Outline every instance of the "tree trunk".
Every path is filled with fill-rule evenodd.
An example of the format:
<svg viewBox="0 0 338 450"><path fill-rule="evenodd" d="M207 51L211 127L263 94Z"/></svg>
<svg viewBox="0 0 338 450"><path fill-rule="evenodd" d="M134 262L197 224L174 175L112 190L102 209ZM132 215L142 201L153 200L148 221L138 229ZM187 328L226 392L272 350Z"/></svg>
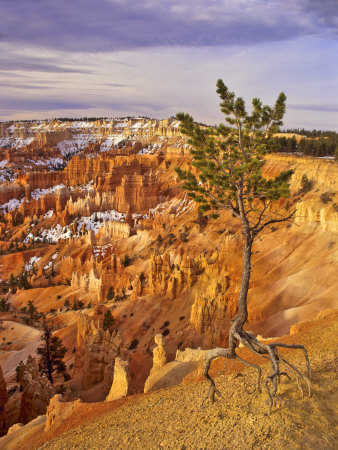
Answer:
<svg viewBox="0 0 338 450"><path fill-rule="evenodd" d="M229 334L229 345L228 347L229 357L235 357L236 339L234 338L234 334L243 327L247 320L248 315L247 308L247 297L251 272L251 259L253 238L250 235L249 229L248 232L244 232L243 262L241 282L241 286L238 303L238 313L233 320L233 323L230 329Z"/></svg>

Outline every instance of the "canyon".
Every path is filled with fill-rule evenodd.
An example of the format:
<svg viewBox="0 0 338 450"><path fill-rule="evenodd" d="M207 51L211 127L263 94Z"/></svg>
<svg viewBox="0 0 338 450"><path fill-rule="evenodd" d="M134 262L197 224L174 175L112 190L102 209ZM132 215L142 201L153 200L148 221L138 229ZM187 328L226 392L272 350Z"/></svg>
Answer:
<svg viewBox="0 0 338 450"><path fill-rule="evenodd" d="M171 364L173 385L197 369L199 359L205 349L227 345L229 325L236 314L242 263L242 238L239 224L231 214L223 211L218 218L207 220L200 217L196 205L183 191L174 168L191 168L192 158L186 138L182 135L175 119L156 120L140 117L89 121L64 121L60 120L0 123L0 299L6 307L0 314L0 431L3 435L15 424L25 424L47 412L49 429L67 403L70 415L84 407L82 403L111 401L149 391L159 373ZM249 291L247 328L265 339L288 335L299 322L314 321L322 311L337 309L338 269L338 163L330 158L317 158L278 153L267 154L263 172L269 178L283 170L294 169L288 208L297 210L293 223L276 225L265 230L254 243ZM22 310L31 300L53 325L56 334L67 348L65 362L71 380L57 379L54 387L38 374L36 349L40 344L41 329L38 324L24 324ZM187 348L200 349L197 357L191 349L186 358L176 355ZM311 188L306 190L301 187L304 173L311 182ZM105 320L108 310L113 318L107 327Z"/></svg>

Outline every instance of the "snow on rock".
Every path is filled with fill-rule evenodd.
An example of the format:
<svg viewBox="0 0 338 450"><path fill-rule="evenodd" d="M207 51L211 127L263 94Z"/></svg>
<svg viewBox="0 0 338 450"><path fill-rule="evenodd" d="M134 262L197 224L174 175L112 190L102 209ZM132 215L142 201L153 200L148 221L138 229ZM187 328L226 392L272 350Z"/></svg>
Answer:
<svg viewBox="0 0 338 450"><path fill-rule="evenodd" d="M28 145L33 142L34 138L33 137L27 138L26 139L22 138L4 137L6 138L0 138L0 148L20 148L24 146Z"/></svg>
<svg viewBox="0 0 338 450"><path fill-rule="evenodd" d="M44 241L52 243L56 243L61 239L69 239L72 237L80 237L80 232L93 230L96 235L102 225L107 221L115 221L124 222L126 214L113 210L106 210L108 211L94 213L90 216L83 216L77 219L69 225L63 227L59 224L48 229L43 228L39 230L35 236L31 232L25 237L24 243L29 243L31 240L36 241ZM77 233L73 234L71 230L76 222L77 226ZM57 254L55 255L51 258L56 258Z"/></svg>
<svg viewBox="0 0 338 450"><path fill-rule="evenodd" d="M90 216L81 217L77 223L77 229L79 233L82 229L88 230L93 230L97 234L100 228L103 224L103 222L108 221L117 221L124 222L126 215L125 213L120 213L114 210L109 210L107 211L94 213Z"/></svg>
<svg viewBox="0 0 338 450"><path fill-rule="evenodd" d="M47 194L56 192L58 190L67 187L63 184L59 184L61 185L57 185L50 188L42 189L38 188L31 192L31 196L36 200L39 200L40 197Z"/></svg>
<svg viewBox="0 0 338 450"><path fill-rule="evenodd" d="M121 134L113 134L115 135L111 135L107 136L107 139L102 142L100 146L100 151L102 152L110 150L113 147L115 147L122 142L125 141L125 136Z"/></svg>
<svg viewBox="0 0 338 450"><path fill-rule="evenodd" d="M64 168L67 164L64 160L59 157L54 157L56 158L50 158L44 161L40 160L36 161L30 160L28 159L27 161L36 165L37 166L47 166L47 169L52 170Z"/></svg>
<svg viewBox="0 0 338 450"><path fill-rule="evenodd" d="M0 168L3 168L7 165L8 161L9 160L3 160L1 161L0 162Z"/></svg>
<svg viewBox="0 0 338 450"><path fill-rule="evenodd" d="M55 158L51 158L46 161L49 168L55 169L56 168L64 168L66 164L61 158L57 157Z"/></svg>
<svg viewBox="0 0 338 450"><path fill-rule="evenodd" d="M58 242L58 240L63 239L68 239L72 237L72 234L69 226L65 226L63 227L59 224L56 225L56 226L46 230L44 229L43 228L40 235L42 240L49 242L54 243ZM37 237L33 240L35 240L39 239L39 237Z"/></svg>
<svg viewBox="0 0 338 450"><path fill-rule="evenodd" d="M59 150L63 156L70 156L74 155L87 147L91 143L96 143L98 139L97 135L93 134L94 135L86 134L80 134L72 139L68 140L64 140L58 143L56 146Z"/></svg>
<svg viewBox="0 0 338 450"><path fill-rule="evenodd" d="M18 174L13 172L13 170L9 168L5 168L0 170L0 182L12 182L17 178Z"/></svg>
<svg viewBox="0 0 338 450"><path fill-rule="evenodd" d="M57 258L58 254L59 253L56 253L52 255L52 260L55 260Z"/></svg>
<svg viewBox="0 0 338 450"><path fill-rule="evenodd" d="M12 199L11 199L6 203L2 205L0 205L0 208L4 214L15 209L19 208L22 203L23 203L24 199L19 200L14 198Z"/></svg>
<svg viewBox="0 0 338 450"><path fill-rule="evenodd" d="M54 210L52 209L50 210L45 214L44 215L43 217L46 219L51 218L53 216L54 212Z"/></svg>
<svg viewBox="0 0 338 450"><path fill-rule="evenodd" d="M137 153L140 154L153 154L157 151L156 150L161 148L162 146L162 144L160 143L153 143L155 144L150 144L150 145L142 149Z"/></svg>
<svg viewBox="0 0 338 450"><path fill-rule="evenodd" d="M33 267L35 265L41 260L41 257L34 256L30 258L29 262L25 264L25 269L26 271L30 271Z"/></svg>
<svg viewBox="0 0 338 450"><path fill-rule="evenodd" d="M45 166L46 164L46 162L41 160L36 161L29 159L27 159L27 162L32 163L38 166Z"/></svg>
<svg viewBox="0 0 338 450"><path fill-rule="evenodd" d="M161 214L162 214L166 211L171 210L169 211L174 211L176 216L178 216L184 213L194 207L194 203L192 199L191 199L185 194L183 198L175 198L167 202L158 204L155 208L149 209L150 216L154 218L154 213Z"/></svg>
<svg viewBox="0 0 338 450"><path fill-rule="evenodd" d="M112 247L112 244L105 244L107 245L99 246L94 246L93 248L93 252L96 259L100 256L102 260L105 257L106 251L108 248Z"/></svg>
<svg viewBox="0 0 338 450"><path fill-rule="evenodd" d="M30 232L26 237L23 242L24 243L29 243L33 238L34 240L34 235Z"/></svg>

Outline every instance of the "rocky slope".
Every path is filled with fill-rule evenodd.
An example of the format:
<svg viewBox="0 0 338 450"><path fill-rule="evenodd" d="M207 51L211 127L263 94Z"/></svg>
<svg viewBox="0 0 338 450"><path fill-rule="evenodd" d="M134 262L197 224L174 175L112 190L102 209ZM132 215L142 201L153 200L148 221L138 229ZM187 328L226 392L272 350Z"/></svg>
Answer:
<svg viewBox="0 0 338 450"><path fill-rule="evenodd" d="M241 268L241 237L238 224L230 215L223 214L215 221L200 220L195 206L180 189L174 166L189 167L191 163L189 148L174 119L159 121L142 118L88 122L55 121L6 123L0 125L0 298L10 309L0 313L0 360L10 397L6 404L6 425L19 421L21 396L16 378L16 368L22 360L26 365L28 354L35 355L41 333L38 324L24 325L21 310L31 299L39 311L46 313L67 349L66 364L72 378L66 384L58 380L57 389L83 401L104 401L113 383L115 358L121 358L121 381L124 366L128 384L127 393L142 393L153 363L154 336L159 333L166 335L166 358L172 362L178 349L226 345L229 323L235 312ZM292 196L288 206L297 209L295 223L266 230L254 243L252 276L249 295L249 329L266 337L285 335L296 321L313 319L321 310L337 306L338 279L337 236L338 226L337 163L329 159L309 158L278 154L268 156L264 169L268 177L291 167L295 172L291 181ZM113 315L113 324L109 330L103 331L104 316L108 309ZM304 173L311 180L311 189L305 192L300 185ZM23 422L42 412L38 407L32 417L28 412Z"/></svg>
<svg viewBox="0 0 338 450"><path fill-rule="evenodd" d="M153 393L134 396L108 403L86 404L75 402L61 403L58 397L53 398L46 421L43 417L1 439L0 445L7 449L74 449L157 448L174 449L207 448L224 449L252 448L271 449L336 448L337 432L335 410L337 401L334 338L337 327L337 314L330 312L313 322L303 323L293 329L293 335L282 339L286 343L294 339L307 346L313 370L312 396L302 398L294 380L281 383L276 406L269 416L267 412L266 392L260 394L255 392L256 374L238 363L233 367L224 369L222 360L213 362L212 371L223 397L213 406L200 404L208 390L205 382L196 381L201 377L197 373L182 385ZM300 355L287 351L288 358L294 363L300 363ZM240 354L247 358L246 350L241 349ZM264 374L268 368L263 364ZM255 355L249 360L256 361Z"/></svg>

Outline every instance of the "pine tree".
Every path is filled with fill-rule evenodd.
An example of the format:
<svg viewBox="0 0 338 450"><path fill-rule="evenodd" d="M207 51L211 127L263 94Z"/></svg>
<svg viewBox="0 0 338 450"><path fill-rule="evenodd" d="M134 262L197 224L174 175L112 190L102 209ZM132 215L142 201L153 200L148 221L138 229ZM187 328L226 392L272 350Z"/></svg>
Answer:
<svg viewBox="0 0 338 450"><path fill-rule="evenodd" d="M311 188L311 182L308 178L306 174L304 173L301 180L301 185L302 189L304 192L308 192Z"/></svg>
<svg viewBox="0 0 338 450"><path fill-rule="evenodd" d="M66 299L64 302L64 309L65 307L68 311L69 309L70 304L69 299Z"/></svg>
<svg viewBox="0 0 338 450"><path fill-rule="evenodd" d="M14 287L16 283L15 284L15 279L13 273L10 274L9 285L10 287Z"/></svg>
<svg viewBox="0 0 338 450"><path fill-rule="evenodd" d="M105 330L110 329L114 322L114 317L112 315L110 310L107 310L105 313L103 323L103 330Z"/></svg>
<svg viewBox="0 0 338 450"><path fill-rule="evenodd" d="M31 326L34 326L37 321L41 318L41 313L39 313L32 300L29 300L27 306L22 308L21 308L20 312L22 315L22 320L27 324Z"/></svg>
<svg viewBox="0 0 338 450"><path fill-rule="evenodd" d="M5 300L7 299L3 298L0 301L0 312L8 312L10 309L10 303Z"/></svg>
<svg viewBox="0 0 338 450"><path fill-rule="evenodd" d="M77 299L74 299L73 305L72 306L72 310L74 311L79 309L78 307L78 303Z"/></svg>
<svg viewBox="0 0 338 450"><path fill-rule="evenodd" d="M114 290L113 286L110 286L107 293L107 301L109 301L113 299L115 294L114 291Z"/></svg>
<svg viewBox="0 0 338 450"><path fill-rule="evenodd" d="M208 352L206 356L203 374L210 383L209 398L212 404L216 393L220 394L209 374L209 370L212 360L221 356L228 358L237 359L256 368L258 372L258 389L260 389L261 368L243 360L236 353L236 347L239 342L256 353L266 355L271 361L272 373L267 379L266 384L270 400L270 410L273 405L274 397L280 377L278 347L287 345L277 343L269 345L262 344L252 335L242 329L248 318L247 300L251 270L251 258L254 239L263 230L271 225L292 220L296 211L288 211L287 202L279 200L290 196L289 183L293 170L282 171L274 178L263 177L264 156L274 133L278 131L285 113L286 97L284 93L280 93L273 107L265 105L256 97L252 102L253 110L251 114L247 112L244 100L240 97L236 98L234 93L229 91L222 80L217 81L217 91L221 100L220 109L225 115L226 124L221 124L215 128L199 126L189 114L179 113L176 117L181 123L181 131L190 138L188 142L192 147L194 171L177 169L178 176L185 182L182 186L193 200L198 203L201 211L210 213L210 217L217 217L221 210L230 212L241 224L243 243L243 263L237 315L233 319L229 334L229 343L226 349L217 348ZM303 348L305 355L309 374L311 370L305 347L289 345L293 348ZM268 380L273 384L272 392L268 386Z"/></svg>
<svg viewBox="0 0 338 450"><path fill-rule="evenodd" d="M69 374L67 373L65 364L63 360L64 356L68 349L62 345L62 340L58 337L53 335L53 326L46 323L45 317L44 316L42 324L43 333L40 339L43 343L42 347L38 347L37 352L40 356L39 361L39 368L40 372L45 374L51 383L53 384L55 374L62 374L65 380L69 379Z"/></svg>

